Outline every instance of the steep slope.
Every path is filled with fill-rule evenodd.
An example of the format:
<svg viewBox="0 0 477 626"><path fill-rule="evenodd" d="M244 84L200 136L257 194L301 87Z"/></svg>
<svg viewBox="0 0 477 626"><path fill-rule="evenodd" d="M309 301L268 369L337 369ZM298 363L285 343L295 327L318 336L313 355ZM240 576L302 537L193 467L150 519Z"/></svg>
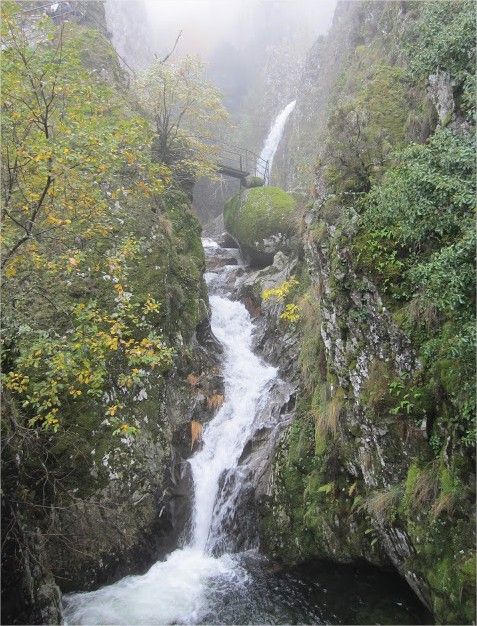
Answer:
<svg viewBox="0 0 477 626"><path fill-rule="evenodd" d="M191 454L190 420L207 420L214 410L208 398L219 393L222 385L216 369L217 343L211 338L200 224L191 211L190 187L173 182L175 171L154 160L151 147L154 137L146 118L140 116L115 52L98 27L86 26L83 13L65 23L56 15L55 23L27 14L31 26L25 31L25 13L17 3L3 3L3 145L2 178L10 181L3 232L2 459L2 623L61 623L60 590L89 589L145 567L174 546L188 519L189 480L181 460ZM84 3L97 20L101 18L101 3ZM31 124L30 111L44 119L43 125ZM32 102L45 102L45 109L37 113ZM33 206L30 222L22 221ZM26 62L30 78L22 71ZM20 159L20 174L14 175Z"/></svg>
<svg viewBox="0 0 477 626"><path fill-rule="evenodd" d="M474 486L474 287L474 162L473 137L474 12L472 3L341 2L328 38L315 44L282 157L284 182L303 193L313 180L313 191L303 218L303 240L312 284L299 304L301 386L295 420L280 443L268 492L263 499L262 538L266 550L286 563L321 557L343 561L361 558L397 569L441 623L470 623L475 619Z"/></svg>

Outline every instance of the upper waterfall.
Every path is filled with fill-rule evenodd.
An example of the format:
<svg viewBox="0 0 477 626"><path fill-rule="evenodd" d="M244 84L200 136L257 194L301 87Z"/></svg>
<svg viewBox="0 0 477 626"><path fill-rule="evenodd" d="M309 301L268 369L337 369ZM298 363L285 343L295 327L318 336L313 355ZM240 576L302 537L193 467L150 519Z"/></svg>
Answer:
<svg viewBox="0 0 477 626"><path fill-rule="evenodd" d="M283 134L286 122L289 116L293 110L296 104L296 100L293 100L278 114L272 124L268 135L266 139L260 155L261 159L268 162L268 181L270 178L274 157Z"/></svg>

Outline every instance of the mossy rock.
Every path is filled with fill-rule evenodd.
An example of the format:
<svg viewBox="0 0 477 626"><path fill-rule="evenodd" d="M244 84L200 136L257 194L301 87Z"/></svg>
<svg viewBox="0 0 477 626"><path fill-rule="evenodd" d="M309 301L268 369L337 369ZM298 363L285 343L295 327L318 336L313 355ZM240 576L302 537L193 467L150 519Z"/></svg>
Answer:
<svg viewBox="0 0 477 626"><path fill-rule="evenodd" d="M228 233L236 240L245 256L252 265L263 267L273 262L274 255L280 250L288 254L293 246L293 236L295 232L294 214L296 205L294 198L289 194L277 187L256 187L247 190L243 190L228 201L224 208L224 222Z"/></svg>
<svg viewBox="0 0 477 626"><path fill-rule="evenodd" d="M244 186L249 189L251 188L260 187L264 186L265 183L263 179L257 176L248 176L243 182Z"/></svg>

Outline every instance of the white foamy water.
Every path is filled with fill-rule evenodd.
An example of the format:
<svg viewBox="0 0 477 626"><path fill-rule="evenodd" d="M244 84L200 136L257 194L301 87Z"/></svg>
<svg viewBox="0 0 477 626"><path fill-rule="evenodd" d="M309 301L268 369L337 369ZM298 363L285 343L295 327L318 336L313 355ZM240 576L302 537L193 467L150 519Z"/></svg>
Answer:
<svg viewBox="0 0 477 626"><path fill-rule="evenodd" d="M253 326L248 312L242 303L215 295L210 297L212 312L212 328L215 335L221 342L225 350L225 402L218 413L205 429L202 448L191 461L195 490L193 540L194 547L204 550L207 546L213 547L213 536L208 539L220 477L224 471L236 466L244 445L251 432L258 402L267 383L276 376L276 368L264 364L251 350Z"/></svg>
<svg viewBox="0 0 477 626"><path fill-rule="evenodd" d="M247 576L236 561L230 554L215 558L210 555L215 537L210 533L214 516L214 528L220 528L220 520L228 511L215 510L220 478L224 473L237 465L244 446L252 431L258 405L270 381L276 377L277 370L261 361L251 350L253 325L244 304L214 294L210 298L212 313L211 328L224 347L225 402L214 417L204 429L202 447L190 461L194 483L193 531L189 547L173 551L165 561L155 563L145 575L127 577L114 584L93 592L70 594L64 598L67 624L146 624L197 623L208 610L206 592L211 580L218 578L236 582ZM208 242L204 242L206 247L214 247Z"/></svg>
<svg viewBox="0 0 477 626"><path fill-rule="evenodd" d="M73 594L65 598L67 624L99 625L104 624L153 625L179 623L194 623L199 619L204 607L205 580L221 574L233 573L233 560L227 555L217 559L191 548L185 548L172 552L165 561L155 563L146 574L139 576L128 576L114 584L92 592Z"/></svg>
<svg viewBox="0 0 477 626"><path fill-rule="evenodd" d="M268 135L265 141L260 157L264 161L268 161L268 179L270 179L272 168L273 160L279 144L282 137L287 120L296 105L296 100L293 100L279 113L272 124Z"/></svg>

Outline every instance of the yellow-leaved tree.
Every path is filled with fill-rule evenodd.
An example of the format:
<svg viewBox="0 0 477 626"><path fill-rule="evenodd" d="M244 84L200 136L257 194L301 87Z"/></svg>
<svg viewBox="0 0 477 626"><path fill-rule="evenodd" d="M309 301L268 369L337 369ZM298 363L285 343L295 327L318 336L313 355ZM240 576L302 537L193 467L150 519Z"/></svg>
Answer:
<svg viewBox="0 0 477 626"><path fill-rule="evenodd" d="M170 169L152 159L150 147L154 137L149 121L137 114L115 85L103 79L82 63L85 42L96 36L98 45L117 63L112 47L99 33L69 22L56 27L48 18L37 23L34 34L24 31L20 4L2 2L2 178L3 368L3 387L17 400L28 426L54 430L89 419L92 413L107 419L112 431L131 434L136 430L121 414L120 390L130 388L154 368L163 371L172 365L172 349L166 346L159 330L160 303L149 293L136 293L127 276L148 243L137 224L145 223L148 214L152 215L171 180ZM113 396L105 401L105 389L113 390Z"/></svg>
<svg viewBox="0 0 477 626"><path fill-rule="evenodd" d="M137 78L135 88L140 105L146 115L152 122L156 136L154 148L158 159L169 165L174 165L176 177L193 178L214 174L216 150L215 140L228 119L228 114L223 106L220 92L206 80L204 67L197 57L185 57L175 64L166 63L157 60Z"/></svg>

